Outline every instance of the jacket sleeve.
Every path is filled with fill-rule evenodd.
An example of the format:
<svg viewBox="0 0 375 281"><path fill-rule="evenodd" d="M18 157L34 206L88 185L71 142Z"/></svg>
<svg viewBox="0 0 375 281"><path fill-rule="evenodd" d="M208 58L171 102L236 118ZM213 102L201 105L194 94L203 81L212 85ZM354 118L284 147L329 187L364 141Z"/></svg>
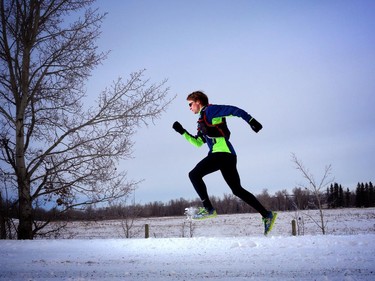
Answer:
<svg viewBox="0 0 375 281"><path fill-rule="evenodd" d="M206 141L204 137L199 134L195 136L194 136L187 132L184 132L183 136L186 140L192 144L197 147L201 147Z"/></svg>
<svg viewBox="0 0 375 281"><path fill-rule="evenodd" d="M252 116L244 110L235 106L227 105L213 105L208 107L206 111L207 121L211 123L211 124L215 124L215 118L218 118L229 117L233 116L241 118L248 123L252 118Z"/></svg>

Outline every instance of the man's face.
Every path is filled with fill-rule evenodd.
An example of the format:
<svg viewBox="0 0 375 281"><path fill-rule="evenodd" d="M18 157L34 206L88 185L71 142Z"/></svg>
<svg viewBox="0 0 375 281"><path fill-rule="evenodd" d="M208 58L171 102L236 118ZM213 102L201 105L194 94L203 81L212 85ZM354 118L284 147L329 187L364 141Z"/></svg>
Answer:
<svg viewBox="0 0 375 281"><path fill-rule="evenodd" d="M200 101L198 101L188 100L188 104L191 111L195 114L199 113L201 109L201 106Z"/></svg>

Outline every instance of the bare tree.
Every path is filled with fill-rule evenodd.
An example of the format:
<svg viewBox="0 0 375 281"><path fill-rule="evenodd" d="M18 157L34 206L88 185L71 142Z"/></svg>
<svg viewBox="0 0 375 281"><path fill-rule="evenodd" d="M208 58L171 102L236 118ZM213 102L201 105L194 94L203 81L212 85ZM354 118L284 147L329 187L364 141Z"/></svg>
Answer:
<svg viewBox="0 0 375 281"><path fill-rule="evenodd" d="M292 192L294 199L295 206L296 208L301 210L306 209L308 209L310 200L309 201L310 193L311 193L309 189L306 188L296 187L292 190Z"/></svg>
<svg viewBox="0 0 375 281"><path fill-rule="evenodd" d="M120 218L120 224L124 234L125 238L131 238L135 236L141 232L141 228L136 226L136 223L139 218L141 212L141 208L135 204L134 200L131 205L123 206L122 205L118 206L118 210Z"/></svg>
<svg viewBox="0 0 375 281"><path fill-rule="evenodd" d="M288 202L287 202L288 200L287 199L289 195L287 190L286 189L282 189L284 190L278 191L275 193L275 197L277 201L277 209L281 211L281 210L285 211L289 209Z"/></svg>
<svg viewBox="0 0 375 281"><path fill-rule="evenodd" d="M3 207L3 201L1 193L1 189L0 192L0 239L6 239L6 232L7 234L6 227L6 223L8 219L8 217L5 212L5 207Z"/></svg>
<svg viewBox="0 0 375 281"><path fill-rule="evenodd" d="M57 208L62 212L71 208L115 200L125 196L137 186L137 181L128 180L126 172L117 169L120 160L131 158L133 144L132 137L138 127L152 122L164 112L171 101L168 97L168 89L165 85L166 81L152 85L149 80L144 78L144 70L133 73L126 81L120 78L94 98L91 92L89 100L84 86L92 70L106 58L107 53L99 53L95 43L100 33L100 27L105 15L91 9L94 0L0 0L0 124L1 128L0 143L0 172L10 175L8 184L16 195L19 210L18 239L32 239L48 222L38 222L34 221L33 208L37 205L46 205ZM76 20L72 20L74 15L81 16Z"/></svg>
<svg viewBox="0 0 375 281"><path fill-rule="evenodd" d="M320 222L316 221L311 215L310 217L319 227L322 231L323 235L326 234L326 223L324 217L323 207L322 202L322 197L327 186L333 182L333 178L330 178L331 172L331 165L326 166L324 173L320 181L316 182L315 178L303 164L296 156L295 154L292 154L292 160L296 166L296 169L300 171L305 179L308 181L308 185L301 185L301 187L310 191L311 191L316 200L319 211L320 217Z"/></svg>

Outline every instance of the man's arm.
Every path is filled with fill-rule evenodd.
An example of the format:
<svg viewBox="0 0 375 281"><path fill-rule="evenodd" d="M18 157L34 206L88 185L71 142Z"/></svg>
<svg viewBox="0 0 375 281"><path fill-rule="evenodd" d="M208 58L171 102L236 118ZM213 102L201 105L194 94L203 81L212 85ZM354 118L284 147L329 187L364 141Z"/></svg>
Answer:
<svg viewBox="0 0 375 281"><path fill-rule="evenodd" d="M211 123L211 124L215 124L220 123L222 118L225 117L231 117L233 116L241 118L247 122L256 133L260 131L263 127L257 120L244 110L235 106L225 105L211 105L206 109L206 113L207 121Z"/></svg>
<svg viewBox="0 0 375 281"><path fill-rule="evenodd" d="M198 147L202 146L205 142L205 138L200 134L194 136L187 132L177 120L176 122L174 122L173 126L172 126L174 130L184 136L185 139L195 146Z"/></svg>

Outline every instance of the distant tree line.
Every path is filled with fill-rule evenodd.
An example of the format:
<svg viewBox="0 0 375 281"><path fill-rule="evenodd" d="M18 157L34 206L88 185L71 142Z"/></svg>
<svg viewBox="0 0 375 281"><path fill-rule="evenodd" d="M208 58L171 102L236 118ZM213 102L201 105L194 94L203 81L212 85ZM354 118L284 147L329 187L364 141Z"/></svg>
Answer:
<svg viewBox="0 0 375 281"><path fill-rule="evenodd" d="M182 216L186 207L201 205L199 199L189 200L181 198L171 200L166 203L159 201L152 202L145 204L130 204L132 205L119 204L101 208L95 208L90 206L84 210L76 210L72 209L62 213L57 209L46 210L42 208L34 208L34 217L42 221L48 220L53 221L82 220L98 220L119 219L131 217L149 217ZM375 207L374 187L372 183L358 183L356 190L353 192L337 183L333 183L326 191L326 193L322 196L324 200L324 207L328 209L337 208L370 207ZM277 192L271 196L266 188L260 194L256 196L268 209L283 211L288 211L312 209L317 209L316 200L310 190L297 187L290 193L285 189ZM231 194L224 194L223 197L212 196L211 200L219 214L249 213L256 211L238 198ZM0 221L2 232L6 227L10 227L8 218L18 218L17 204L1 199L0 209L1 211Z"/></svg>

